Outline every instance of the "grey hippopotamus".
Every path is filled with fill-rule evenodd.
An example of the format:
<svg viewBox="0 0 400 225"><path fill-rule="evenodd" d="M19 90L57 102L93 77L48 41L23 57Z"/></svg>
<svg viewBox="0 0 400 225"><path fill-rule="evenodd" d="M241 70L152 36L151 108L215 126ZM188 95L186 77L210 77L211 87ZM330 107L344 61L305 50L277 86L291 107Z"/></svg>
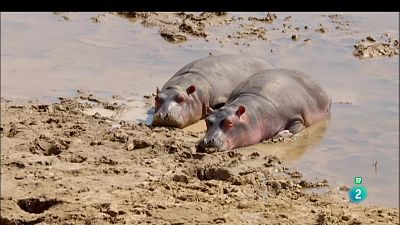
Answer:
<svg viewBox="0 0 400 225"><path fill-rule="evenodd" d="M256 73L240 84L236 88L231 94L224 106L216 110L209 108L207 109L209 115L205 118L207 129L206 135L197 143L197 150L200 152L215 148L224 150L228 150L251 145L273 137L279 133L288 130L293 134L299 133L306 127L323 119L330 114L331 99L319 85L302 72L286 69L268 69Z"/></svg>
<svg viewBox="0 0 400 225"><path fill-rule="evenodd" d="M261 70L273 68L270 64L258 58L247 55L221 55L217 56L210 56L200 59L188 64L181 69L166 82L160 91L157 87L157 94L155 98L155 112L152 124L154 126L170 126L182 128L194 123L205 117L208 107L217 108L226 102L230 94L238 84L253 74Z"/></svg>

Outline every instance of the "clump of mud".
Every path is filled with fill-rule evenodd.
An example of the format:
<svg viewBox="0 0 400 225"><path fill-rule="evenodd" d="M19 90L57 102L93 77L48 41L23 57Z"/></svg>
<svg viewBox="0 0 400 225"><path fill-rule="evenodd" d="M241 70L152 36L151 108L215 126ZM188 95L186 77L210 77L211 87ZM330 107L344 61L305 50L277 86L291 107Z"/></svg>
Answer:
<svg viewBox="0 0 400 225"><path fill-rule="evenodd" d="M277 15L273 13L268 13L265 18L249 17L248 20L251 21L258 21L262 22L271 23L276 19L277 19Z"/></svg>
<svg viewBox="0 0 400 225"><path fill-rule="evenodd" d="M326 33L329 32L328 28L327 28L321 24L320 25L315 31L322 33Z"/></svg>
<svg viewBox="0 0 400 225"><path fill-rule="evenodd" d="M227 13L221 12L216 12L212 13L208 12L204 12L198 15L183 12L175 13L158 13L136 12L119 12L118 14L124 17L131 18L140 19L142 24L147 27L157 27L161 36L166 40L172 42L179 42L188 40L188 36L206 38L208 34L205 29L209 26L213 26L219 24L227 24L234 20L234 18L227 15Z"/></svg>
<svg viewBox="0 0 400 225"><path fill-rule="evenodd" d="M1 224L191 224L262 224L268 221L272 224L366 224L376 223L387 224L399 224L398 210L372 206L354 205L345 200L346 192L330 186L327 180L311 181L304 179L300 171L289 168L276 156L258 152L249 153L241 149L231 151L208 153L197 153L195 146L200 134L175 128L163 127L153 127L145 124L119 120L105 116L88 115L84 112L94 103L111 108L116 111L123 109L123 104L107 104L108 100L82 92L75 98L62 98L58 103L47 105L40 105L32 103L18 105L4 99L1 100L1 132L2 158L1 169L2 173ZM323 194L313 194L309 190L322 187L334 189Z"/></svg>
<svg viewBox="0 0 400 225"><path fill-rule="evenodd" d="M253 40L256 39L267 40L267 29L263 27L259 27L254 24L249 25L245 24L246 25L240 25L241 28L243 28L239 31L234 32L233 35L228 35L228 38L241 39Z"/></svg>
<svg viewBox="0 0 400 225"><path fill-rule="evenodd" d="M349 26L353 23L352 22L349 17L349 16L337 14L330 14L332 15L328 15L329 19L330 19L331 23L337 24L343 26Z"/></svg>
<svg viewBox="0 0 400 225"><path fill-rule="evenodd" d="M370 58L382 56L387 56L391 57L395 55L399 55L399 51L400 47L399 42L398 40L392 39L390 38L381 42L377 42L375 38L369 36L364 39L363 39L354 45L355 49L353 53L353 55L361 59L368 58Z"/></svg>

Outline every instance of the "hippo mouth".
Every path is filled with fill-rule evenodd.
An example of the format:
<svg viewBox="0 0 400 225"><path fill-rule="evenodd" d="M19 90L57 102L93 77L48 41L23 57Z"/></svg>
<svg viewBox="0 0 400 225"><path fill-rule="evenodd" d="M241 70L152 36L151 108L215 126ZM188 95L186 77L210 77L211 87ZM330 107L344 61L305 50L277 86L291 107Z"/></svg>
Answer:
<svg viewBox="0 0 400 225"><path fill-rule="evenodd" d="M219 152L224 151L229 149L229 148L226 142L225 144L221 141L213 140L201 139L196 145L196 151L200 153L208 153Z"/></svg>
<svg viewBox="0 0 400 225"><path fill-rule="evenodd" d="M184 127L184 123L180 122L175 116L173 116L169 113L168 112L165 116L160 113L156 113L153 118L152 126L168 126L181 128Z"/></svg>

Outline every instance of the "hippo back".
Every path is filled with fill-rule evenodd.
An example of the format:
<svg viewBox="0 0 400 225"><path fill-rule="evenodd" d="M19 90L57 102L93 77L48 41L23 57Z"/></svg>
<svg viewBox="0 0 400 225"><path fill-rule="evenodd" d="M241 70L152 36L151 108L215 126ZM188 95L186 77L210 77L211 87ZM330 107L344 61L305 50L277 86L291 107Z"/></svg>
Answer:
<svg viewBox="0 0 400 225"><path fill-rule="evenodd" d="M210 97L210 105L214 106L220 103L226 102L229 95L238 84L253 74L261 70L273 68L270 64L258 58L246 55L220 55L218 56L210 56L193 62L188 64L181 69L170 79L165 84L162 89L166 89L170 87L176 87L185 88L193 84L196 85L196 90L203 91L205 85L212 88L208 90Z"/></svg>
<svg viewBox="0 0 400 225"><path fill-rule="evenodd" d="M267 70L260 71L250 77L245 81L239 84L237 88L230 94L227 105L228 104L243 95L253 95L263 99L271 105L281 114L282 118L290 119L294 115L301 115L305 121L306 125L317 121L324 117L329 109L331 100L319 84L303 73L298 71L286 69L269 69ZM261 112L264 110L260 109L257 111Z"/></svg>

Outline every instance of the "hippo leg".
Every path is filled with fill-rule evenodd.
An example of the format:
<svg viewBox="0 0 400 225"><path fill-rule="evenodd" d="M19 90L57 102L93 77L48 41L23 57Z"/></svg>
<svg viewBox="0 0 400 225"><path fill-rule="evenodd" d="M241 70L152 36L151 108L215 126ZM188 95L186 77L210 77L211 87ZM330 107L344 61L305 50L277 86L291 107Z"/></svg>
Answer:
<svg viewBox="0 0 400 225"><path fill-rule="evenodd" d="M282 138L286 139L291 137L293 136L293 132L292 134L289 130L284 130L282 131L281 131L274 136L274 138Z"/></svg>
<svg viewBox="0 0 400 225"><path fill-rule="evenodd" d="M288 129L290 133L295 134L299 133L303 130L305 129L304 123L303 120L299 119L296 119L294 120L289 124Z"/></svg>

